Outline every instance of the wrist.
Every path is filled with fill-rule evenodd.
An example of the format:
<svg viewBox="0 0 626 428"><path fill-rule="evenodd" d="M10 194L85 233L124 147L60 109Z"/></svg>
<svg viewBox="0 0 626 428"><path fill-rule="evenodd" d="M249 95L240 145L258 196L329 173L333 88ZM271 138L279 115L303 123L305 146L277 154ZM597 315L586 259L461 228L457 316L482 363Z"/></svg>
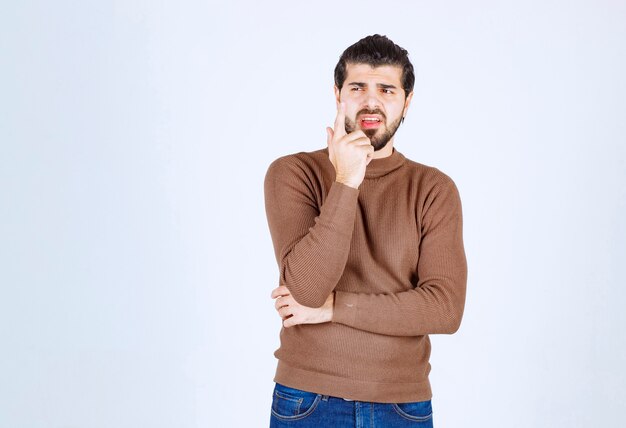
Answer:
<svg viewBox="0 0 626 428"><path fill-rule="evenodd" d="M334 181L336 181L345 185L353 188L358 189L359 184L352 182L351 181L338 178Z"/></svg>

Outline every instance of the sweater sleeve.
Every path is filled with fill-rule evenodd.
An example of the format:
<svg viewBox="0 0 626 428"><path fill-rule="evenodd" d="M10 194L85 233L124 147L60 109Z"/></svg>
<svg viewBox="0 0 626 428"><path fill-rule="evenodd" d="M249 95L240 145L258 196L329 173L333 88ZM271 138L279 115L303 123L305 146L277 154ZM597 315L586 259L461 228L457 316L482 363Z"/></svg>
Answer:
<svg viewBox="0 0 626 428"><path fill-rule="evenodd" d="M279 283L286 286L296 301L304 306L321 307L338 282L344 270L348 257L354 225L359 190L336 181L333 182L322 206L318 206L310 179L302 165L292 159L281 157L270 164L264 180L265 210L280 273Z"/></svg>
<svg viewBox="0 0 626 428"><path fill-rule="evenodd" d="M461 202L457 187L450 179L439 187L427 201L422 219L422 238L420 244L420 254L417 268L418 282L414 289L390 294L370 294L336 291L332 321L363 330L386 335L401 336L416 336L430 334L454 334L460 326L465 304L467 273L467 265L463 242Z"/></svg>

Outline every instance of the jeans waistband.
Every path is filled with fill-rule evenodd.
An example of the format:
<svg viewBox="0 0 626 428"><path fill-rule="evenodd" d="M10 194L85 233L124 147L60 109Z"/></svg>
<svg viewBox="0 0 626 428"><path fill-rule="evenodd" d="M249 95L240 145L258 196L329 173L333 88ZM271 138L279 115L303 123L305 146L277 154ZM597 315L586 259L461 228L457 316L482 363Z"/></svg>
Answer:
<svg viewBox="0 0 626 428"><path fill-rule="evenodd" d="M330 396L328 395L323 395L322 398L325 402L326 401L328 400ZM335 397L338 398L340 398L345 401L356 401L356 400L339 397Z"/></svg>

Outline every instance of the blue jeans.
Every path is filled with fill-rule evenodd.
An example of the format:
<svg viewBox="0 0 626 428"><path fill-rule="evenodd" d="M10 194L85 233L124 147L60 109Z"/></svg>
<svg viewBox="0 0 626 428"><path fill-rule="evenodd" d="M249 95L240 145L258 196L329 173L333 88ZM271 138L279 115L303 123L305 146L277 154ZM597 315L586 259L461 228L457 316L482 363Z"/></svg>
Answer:
<svg viewBox="0 0 626 428"><path fill-rule="evenodd" d="M433 428L433 421L431 400L406 403L386 403L354 401L341 398L304 391L275 383L272 401L270 424L270 428L279 428L296 427L301 428L316 427L331 427L335 428L348 427L358 427L399 428L403 427L424 428Z"/></svg>

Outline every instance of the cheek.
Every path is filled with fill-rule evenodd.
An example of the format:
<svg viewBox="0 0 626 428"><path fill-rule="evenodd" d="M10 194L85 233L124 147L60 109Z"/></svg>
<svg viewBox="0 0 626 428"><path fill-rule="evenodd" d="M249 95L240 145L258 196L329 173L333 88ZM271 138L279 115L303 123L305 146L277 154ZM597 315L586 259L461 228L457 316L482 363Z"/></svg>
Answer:
<svg viewBox="0 0 626 428"><path fill-rule="evenodd" d="M354 121L356 117L356 114L358 110L357 106L352 104L353 103L346 103L346 110L345 114L346 118L352 121Z"/></svg>
<svg viewBox="0 0 626 428"><path fill-rule="evenodd" d="M350 129L352 131L356 130L357 126L356 122L348 115L347 115L345 120L346 130Z"/></svg>
<svg viewBox="0 0 626 428"><path fill-rule="evenodd" d="M387 113L387 122L391 122L402 116L404 105L404 104L395 104L397 105L388 106Z"/></svg>
<svg viewBox="0 0 626 428"><path fill-rule="evenodd" d="M347 113L355 114L361 107L364 102L363 92L348 92L342 96L342 101L346 103L346 109Z"/></svg>

